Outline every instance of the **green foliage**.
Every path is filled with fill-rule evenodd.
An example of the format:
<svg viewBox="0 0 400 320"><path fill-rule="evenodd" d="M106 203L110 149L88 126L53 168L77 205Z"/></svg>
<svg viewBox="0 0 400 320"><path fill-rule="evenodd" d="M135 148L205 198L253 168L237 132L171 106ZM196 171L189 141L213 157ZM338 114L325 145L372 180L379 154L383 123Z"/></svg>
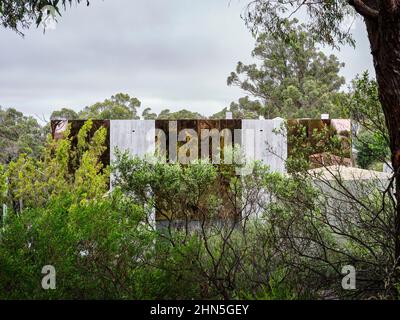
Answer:
<svg viewBox="0 0 400 320"><path fill-rule="evenodd" d="M359 123L366 129L373 131L379 131L383 134L387 135L387 131L384 114L382 108L379 98L378 87L377 82L373 79L371 79L367 70L362 75L355 78L352 83L352 94L350 102L351 102L348 106L348 112L352 118Z"/></svg>
<svg viewBox="0 0 400 320"><path fill-rule="evenodd" d="M165 120L169 120L188 119L202 119L205 117L200 114L196 112L192 112L185 109L180 110L176 112L172 112L171 113L169 109L163 109L159 114L157 118L158 119Z"/></svg>
<svg viewBox="0 0 400 320"><path fill-rule="evenodd" d="M288 158L286 161L286 167L288 171L293 174L310 169L313 165L319 167L326 165L337 163L335 156L338 160L351 157L350 142L351 141L348 136L338 134L335 129L334 129L328 125L323 125L317 129L316 127L311 131L305 125L300 122L292 121L288 121L286 124L288 139ZM314 155L320 155L324 157L323 159L316 158L312 159L310 158ZM278 134L283 134L281 128Z"/></svg>
<svg viewBox="0 0 400 320"><path fill-rule="evenodd" d="M364 72L362 75L357 77L353 82L353 90L351 102L348 106L353 121L359 125L359 129L355 137L355 146L357 150L357 164L363 168L368 168L376 163L381 163L386 161L390 156L389 137L384 115L380 101L379 102L378 86L375 80L370 79L368 72Z"/></svg>
<svg viewBox="0 0 400 320"><path fill-rule="evenodd" d="M345 94L338 91L345 82L344 78L339 75L340 68L344 66L334 55L327 56L316 47L316 43L312 35L303 24L298 24L297 20L284 20L281 25L289 37L284 39L272 33L265 33L259 34L256 40L256 46L252 53L253 57L261 62L257 64L246 65L241 62L237 63L236 71L231 73L227 81L228 85L238 86L258 100L244 104L243 109L266 118L280 117L285 118L318 118L321 113L329 113L332 118L339 117L343 114L337 104Z"/></svg>
<svg viewBox="0 0 400 320"><path fill-rule="evenodd" d="M2 0L0 3L0 22L3 27L9 28L22 35L23 35L21 29L29 28L33 21L38 27L43 19L44 9L51 10L52 14L57 14L61 16L60 12L61 8L65 9L68 4L84 2L89 6L89 0L48 0L26 0L22 1L6 0Z"/></svg>
<svg viewBox="0 0 400 320"><path fill-rule="evenodd" d="M129 94L119 93L102 102L98 102L90 106L85 107L84 109L77 113L73 109L64 108L53 112L50 119L65 119L69 120L82 119L84 120L89 119L140 119L138 113L141 103L137 98L133 98L128 95ZM142 113L142 118L146 120L151 120L160 119L167 120L190 119L204 119L205 117L198 113L189 111L185 109L183 109L172 113L169 109L162 110L158 115L151 110L151 108L145 108Z"/></svg>
<svg viewBox="0 0 400 320"><path fill-rule="evenodd" d="M355 2L346 0L328 1L296 0L289 3L284 0L271 1L269 0L256 0L250 2L244 16L246 23L251 29L254 34L265 31L290 42L290 35L286 27L286 21L291 17L298 12L304 12L308 19L305 28L313 37L317 41L329 44L337 49L339 45L348 44L354 45L355 43L349 31L348 24L348 19L353 19L356 12L354 11Z"/></svg>
<svg viewBox="0 0 400 320"><path fill-rule="evenodd" d="M79 115L74 110L67 108L62 108L61 110L53 111L50 117L51 120L65 120L63 119L70 120L74 120L79 119Z"/></svg>
<svg viewBox="0 0 400 320"><path fill-rule="evenodd" d="M142 116L144 120L155 120L157 118L157 114L153 112L151 112L151 108L147 108L142 112Z"/></svg>
<svg viewBox="0 0 400 320"><path fill-rule="evenodd" d="M226 112L232 112L233 119L257 119L260 112L262 108L261 104L257 101L251 101L248 96L238 99L238 103L234 102L231 103L229 108L225 108L219 112L214 114L209 118L214 119L226 119Z"/></svg>
<svg viewBox="0 0 400 320"><path fill-rule="evenodd" d="M295 153L287 160L288 171L293 171L285 183L283 179L271 180L268 184L277 200L270 203L266 212L268 219L272 219L277 236L272 242L281 247L285 247L286 265L303 270L314 270L307 275L310 279L304 287L321 295L325 293L343 298L394 298L393 287L397 281L393 271L395 267L392 257L392 251L396 236L389 231L396 214L392 183L383 177L369 178L362 178L350 168L339 169L324 165L318 169L309 171L307 164L302 166L299 159L299 154ZM363 281L357 282L357 290L345 292L340 286L340 273L341 267L348 264L354 266L357 271L357 280L362 277ZM383 150L372 150L378 153ZM302 279L300 274L295 278Z"/></svg>
<svg viewBox="0 0 400 320"><path fill-rule="evenodd" d="M137 98L131 97L127 94L122 93L118 93L115 95L111 96L111 98L107 99L102 102L98 102L90 106L85 107L82 111L79 112L79 118L82 119L139 119L139 116L137 114L137 108L140 108L141 102Z"/></svg>
<svg viewBox="0 0 400 320"><path fill-rule="evenodd" d="M368 169L377 162L381 163L385 162L390 154L390 150L387 142L386 137L382 136L379 131L373 132L365 130L360 133L355 141L355 146L358 152L357 155L357 164L362 168Z"/></svg>
<svg viewBox="0 0 400 320"><path fill-rule="evenodd" d="M279 180L283 190L288 184L287 180L280 180L280 175L268 173L268 169L255 162L250 175L240 178L232 175L232 168L228 165L216 167L207 162L199 161L186 166L175 164L166 164L155 159L147 161L136 158L130 158L125 154L118 154L114 168L118 173L113 183L125 194L145 208L155 211L160 240L157 244L157 255L162 262L160 268L166 271L171 287L168 297L178 298L223 299L241 298L245 297L260 298L268 287L268 298L298 297L297 289L291 281L281 286L271 274L278 274L279 258L275 259L271 238L266 238L261 231L265 231L270 225L260 225L248 218L254 211L258 200L253 198L263 188L277 187ZM264 181L263 177L270 177L269 184ZM293 184L292 193L299 186ZM303 187L304 193L309 189Z"/></svg>
<svg viewBox="0 0 400 320"><path fill-rule="evenodd" d="M4 167L0 164L0 204L4 203L6 197L7 187L7 179Z"/></svg>
<svg viewBox="0 0 400 320"><path fill-rule="evenodd" d="M100 158L105 149L106 130L104 127L97 130L93 137L89 141L87 134L92 126L92 121L88 120L79 132L77 147L73 148L71 142L72 137L69 136L69 129L65 133L65 138L57 141L49 139L45 151L40 159L31 158L25 154L21 154L15 161L10 162L5 173L8 180L8 190L7 197L10 205L18 203L24 207L33 207L44 205L54 197L66 192L71 189L76 190L76 201L79 202L101 197L108 190L109 168L103 168Z"/></svg>
<svg viewBox="0 0 400 320"><path fill-rule="evenodd" d="M152 113L150 108L146 108L143 112L142 115L145 120L151 120L149 119L156 120L154 119L165 120L173 120L194 119L204 119L205 117L200 114L196 112L192 112L185 109L180 110L175 112L171 112L169 109L165 109L161 111L158 115L156 113Z"/></svg>
<svg viewBox="0 0 400 320"><path fill-rule="evenodd" d="M333 182L309 177L307 158L310 152L324 152L327 146L340 152L341 142L321 131L316 146L306 140L306 133L302 131L299 145L292 145L297 156L288 160L289 175L274 174L256 163L247 177L234 177L230 166L217 167L202 161L186 166L144 161L121 156L115 165L117 171L115 192L108 193L109 169L103 168L99 159L105 148L106 129L100 129L89 139L92 122L88 121L79 132L76 147L67 133L64 140L49 141L45 152L34 149L33 144L40 140L33 121L12 109L0 112L0 144L7 167L0 166L0 200L9 202L11 214L0 234L0 298L38 299L221 299L244 298L252 299L341 298L356 296L367 298L397 297L398 283L393 255L398 238L392 226L397 219L393 190L389 188L384 192L371 182L349 185L336 176ZM335 118L348 113L362 125L357 143L360 165L367 166L388 154L388 141L376 85L366 74L354 83L355 88L348 111L342 108L348 105L348 95L338 92L344 80L337 74L342 66L334 56L327 57L314 46L320 40L335 46L339 43L354 43L341 23L354 14L355 1L282 1L255 0L250 3L245 20L259 33L253 56L262 60L260 65L239 64L228 80L229 84L238 85L257 99L242 98L228 108L237 117L315 117L326 112ZM43 5L53 5L56 9L74 1L4 1L0 1L0 22L17 32L34 21L41 23ZM78 117L104 119L137 119L138 100L122 93L85 108ZM340 267L351 263L362 277L355 292L342 292ZM57 271L57 289L48 291L40 289L41 267L53 264ZM186 110L172 113L167 109L157 115L147 108L142 116L148 119L185 119L202 117ZM286 19L304 6L310 19L304 26ZM153 211L168 222L167 227L155 229L148 215ZM72 110L64 109L54 113L55 117L76 118ZM259 219L248 219L251 214L259 214ZM317 187L318 182L325 188L322 193ZM223 118L225 109L214 118Z"/></svg>
<svg viewBox="0 0 400 320"><path fill-rule="evenodd" d="M106 299L127 298L134 299L153 298L157 296L157 282L161 274L149 265L143 265L143 260L153 245L153 237L141 223L144 210L119 195L89 203L76 205L70 192L55 198L45 206L25 210L23 215L11 215L0 241L0 299L61 299ZM56 268L56 290L43 290L40 285L42 276L41 267L51 264Z"/></svg>
<svg viewBox="0 0 400 320"><path fill-rule="evenodd" d="M110 98L106 99L102 102L98 102L90 106L85 107L85 108L77 113L73 109L65 108L53 112L50 118L53 120L56 119L62 119L73 120L80 119L85 120L89 119L102 120L133 119L139 119L138 113L137 109L141 106L141 102L137 98L128 96L130 94L122 93L118 93ZM144 110L144 114L150 110L149 108Z"/></svg>
<svg viewBox="0 0 400 320"><path fill-rule="evenodd" d="M42 128L34 118L29 116L25 116L20 112L12 108L6 109L2 109L0 106L0 163L6 164L15 159L22 153L28 154L34 157L38 157L42 151L45 138Z"/></svg>
<svg viewBox="0 0 400 320"><path fill-rule="evenodd" d="M288 273L283 270L278 270L271 275L268 285L263 286L255 295L245 292L239 294L239 299L250 300L294 300L295 296L293 293L292 288L288 287L285 281L285 277Z"/></svg>
<svg viewBox="0 0 400 320"><path fill-rule="evenodd" d="M169 165L155 159L151 161L142 160L138 158L131 158L126 154L117 153L117 161L113 169L117 172L114 183L124 192L128 194L139 203L155 205L155 201L157 201L156 210L156 214L164 218L173 219L180 218L188 219L199 214L207 213L211 214L214 209L208 206L215 204L208 199L215 196L210 191L211 186L217 184L217 169L213 166L206 162L200 161L187 166L182 166L178 163Z"/></svg>
<svg viewBox="0 0 400 320"><path fill-rule="evenodd" d="M235 176L233 167L227 164L215 166L206 161L197 161L189 165L169 164L157 158L138 159L117 152L113 192L107 192L109 172L98 161L104 149L105 129L100 129L89 139L93 121L87 121L78 133L76 146L72 141L68 129L63 140L50 140L41 161L22 155L5 170L0 170L0 183L8 179L7 194L14 202L22 199L23 207L12 206L4 230L0 232L0 298L31 299L306 299L327 297L346 298L352 295L368 298L375 295L390 296L385 290L385 283L393 281L390 269L390 249L393 245L388 222L393 219L392 201L376 188L349 195L349 186L323 184L325 191L321 192L305 166L289 175L269 172L268 168L257 162L250 165L249 175ZM361 283L355 292L344 292L341 288L341 266L352 264L365 276L367 285ZM41 290L41 267L50 264L56 267L57 290ZM337 190L332 196L337 206L332 205L329 190ZM373 283L377 289L371 293L366 289ZM154 212L156 221L150 218Z"/></svg>
<svg viewBox="0 0 400 320"><path fill-rule="evenodd" d="M390 276L388 251L392 245L390 236L385 238L387 222L391 219L391 204L378 189L368 189L354 199L348 195L338 208L325 207L329 192L321 193L305 170L289 176L269 172L267 168L256 162L251 167L251 174L239 177L232 176L232 168L227 165L217 167L205 161L199 161L187 166L166 163L152 159L129 158L127 154L119 154L114 167L116 173L113 192L105 195L89 185L102 181L102 173L84 155L96 158L100 152L95 141L102 141L102 132L91 142L87 142L87 134L91 127L89 120L79 134L80 142L73 153L80 154L81 160L74 177L68 175L68 160L62 156L71 148L69 138L57 143L57 150L48 153L58 156L60 161L52 163L52 171L66 176L47 201L32 202L17 214L12 213L0 235L0 298L80 299L309 299L330 296L346 298L351 294L367 297L373 296L362 283L356 292L344 292L341 288L341 266L351 264L367 276L365 280L376 285L379 294L384 293L384 283L391 280ZM57 290L41 290L41 268L48 264L55 266L57 273ZM28 167L33 165L22 158L21 163ZM155 212L156 222L148 218ZM372 219L379 211L379 219ZM339 184L333 190L342 190ZM257 213L258 219L250 218ZM366 228L374 233L365 232Z"/></svg>

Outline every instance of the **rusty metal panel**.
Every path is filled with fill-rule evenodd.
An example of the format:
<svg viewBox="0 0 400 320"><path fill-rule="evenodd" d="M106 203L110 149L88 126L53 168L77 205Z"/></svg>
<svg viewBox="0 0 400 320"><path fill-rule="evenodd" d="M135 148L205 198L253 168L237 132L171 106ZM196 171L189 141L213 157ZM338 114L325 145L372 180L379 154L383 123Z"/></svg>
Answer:
<svg viewBox="0 0 400 320"><path fill-rule="evenodd" d="M351 119L291 119L287 121L288 125L288 153L289 157L298 157L298 154L294 154L295 146L302 147L305 152L304 156L309 160L310 167L314 168L338 164L349 166L353 164L351 145ZM332 138L338 138L340 142L339 147L332 144Z"/></svg>
<svg viewBox="0 0 400 320"><path fill-rule="evenodd" d="M174 142L169 140L174 136L177 136L181 130L186 129L190 129L194 130L197 134L198 138L198 154L200 158L201 152L201 130L206 129L210 130L212 129L216 129L220 131L224 129L230 129L232 132L232 137L235 129L241 129L242 125L242 121L240 119L228 120L205 120L201 119L199 120L155 120L155 125L156 129L162 130L166 135L166 142L167 150L164 150L167 158L167 162L175 162L170 159L169 155L172 151L169 147L175 148L175 154L178 154L178 149L186 142L178 142L175 147ZM169 130L172 129L172 134L170 137ZM176 123L176 129L174 129L173 124ZM219 146L223 149L223 143ZM211 147L210 149L210 160L211 158Z"/></svg>
<svg viewBox="0 0 400 320"><path fill-rule="evenodd" d="M195 131L199 137L201 137L201 129L216 129L220 131L224 129L230 129L232 132L232 137L235 129L241 129L241 120L234 119L236 120L178 120L174 121L164 120L155 120L155 126L156 128L164 131L166 135L167 145L173 145L170 141L173 135L178 135L181 130L187 129L191 129ZM221 175L215 184L209 186L209 192L213 194L218 194L219 199L224 199L225 206L222 207L216 218L225 220L230 219L236 220L239 218L235 216L238 211L233 208L229 201L227 190L229 183L229 179ZM156 212L156 221L160 222L170 220L184 220L187 218L192 221L200 220L200 216L185 217L176 212L172 212L168 211ZM176 148L175 153L178 154L178 148L186 142L181 141L172 147ZM168 147L166 151L168 162L173 162L170 156L171 151ZM199 212L203 212L207 203L199 203ZM201 156L201 139L199 138L198 141L198 155ZM221 138L220 144L220 148L223 149L223 142ZM159 196L155 201L164 201ZM170 138L169 131L171 127L173 131ZM234 176L234 170L232 167L232 176ZM211 138L208 142L211 144ZM211 159L211 152L210 154L210 161ZM209 150L211 151L211 145Z"/></svg>
<svg viewBox="0 0 400 320"><path fill-rule="evenodd" d="M62 139L64 136L63 132L65 131L68 125L70 125L71 146L73 149L77 147L77 143L78 141L77 137L80 130L87 120L52 120L51 125L52 137L55 139ZM101 156L101 161L104 167L108 166L110 163L110 120L92 120L93 125L88 135L88 141L92 138L94 134L99 128L103 127L107 129L106 142L106 149ZM71 162L69 165L71 173L76 169Z"/></svg>

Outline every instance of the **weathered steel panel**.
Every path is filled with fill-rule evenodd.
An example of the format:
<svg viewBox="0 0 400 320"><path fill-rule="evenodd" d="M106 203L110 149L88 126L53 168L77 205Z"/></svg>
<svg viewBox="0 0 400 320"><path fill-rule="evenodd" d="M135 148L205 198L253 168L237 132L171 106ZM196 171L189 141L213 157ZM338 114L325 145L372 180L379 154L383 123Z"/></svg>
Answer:
<svg viewBox="0 0 400 320"><path fill-rule="evenodd" d="M51 127L52 137L55 139L62 139L64 136L64 132L67 128L67 126L70 126L70 133L69 137L71 138L71 148L74 149L77 147L78 139L78 134L80 130L87 120L51 120ZM91 129L88 134L87 140L89 141L93 136L98 129L102 127L106 128L107 132L105 144L106 145L106 149L101 156L100 160L105 168L110 164L110 120L91 120L93 124ZM70 172L74 172L77 168L70 161L69 166Z"/></svg>
<svg viewBox="0 0 400 320"><path fill-rule="evenodd" d="M177 155L179 148L185 143L181 141L174 143L174 141L170 141L172 137L177 136L182 130L187 129L193 130L197 133L198 141L198 153L199 159L201 154L202 143L207 143L201 139L201 131L206 129L209 130L216 129L221 132L222 130L227 129L232 130L232 138L235 129L241 129L241 119L227 120L210 120L202 119L200 120L156 120L155 123L156 129L164 131L166 135L166 149L164 152L167 158L167 162L175 162L177 159L171 159L170 154L172 150ZM209 139L210 148L209 149L209 156L212 160L211 147L211 139ZM219 145L219 147L223 148L223 144L222 141ZM168 131L172 129L171 136ZM176 125L176 129L174 129L174 122Z"/></svg>
<svg viewBox="0 0 400 320"><path fill-rule="evenodd" d="M220 132L225 129L231 129L233 138L234 129L241 129L241 120L235 120L175 120L171 121L167 120L155 120L156 129L165 131L166 137L166 149L163 154L166 154L168 162L176 162L175 157L170 156L173 154L179 154L179 150L186 141L177 141L175 137L183 130L193 130L192 133L197 135L198 141L198 157L200 157L202 152L202 144L208 144L207 153L211 161L212 159L212 138L201 139L201 131L215 129ZM229 179L225 179L221 176L218 181L209 186L209 191L216 194L224 200L224 205L217 214L217 218L225 220L230 219L237 220L236 212L227 195L227 190L229 183ZM176 221L180 220L184 221L188 218L192 221L197 221L201 218L195 214L189 217L184 216L179 212L168 210L162 210L156 213L156 220L160 225L167 224L169 219ZM224 138L218 141L218 147L223 151L224 142ZM201 212L206 204L200 201L198 211ZM159 196L158 201L162 201L161 196ZM172 129L171 136L168 132ZM234 176L234 170L232 170L232 176Z"/></svg>
<svg viewBox="0 0 400 320"><path fill-rule="evenodd" d="M294 152L297 148L302 147L304 152L303 156L309 161L311 168L333 165L341 165L352 166L353 162L351 148L352 143L351 130L351 121L348 119L290 119L287 121L288 127L288 151L289 157L300 157ZM337 145L332 138L336 138L341 142Z"/></svg>

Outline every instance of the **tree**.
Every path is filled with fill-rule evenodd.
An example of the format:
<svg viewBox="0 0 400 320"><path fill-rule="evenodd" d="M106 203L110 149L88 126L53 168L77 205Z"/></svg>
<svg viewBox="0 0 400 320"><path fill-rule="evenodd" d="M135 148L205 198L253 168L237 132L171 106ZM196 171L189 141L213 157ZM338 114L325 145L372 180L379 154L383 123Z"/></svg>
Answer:
<svg viewBox="0 0 400 320"><path fill-rule="evenodd" d="M51 120L68 119L66 120L87 119L138 119L140 118L137 113L137 109L141 106L141 102L137 98L128 96L130 94L123 93L119 93L110 97L102 102L98 102L90 106L85 107L84 109L78 112L68 108L64 108L52 112L51 116ZM150 111L149 107L142 112L145 114Z"/></svg>
<svg viewBox="0 0 400 320"><path fill-rule="evenodd" d="M6 198L7 188L7 182L6 171L4 167L0 164L0 203L4 203L4 202Z"/></svg>
<svg viewBox="0 0 400 320"><path fill-rule="evenodd" d="M393 258L396 263L396 269L397 279L400 279L400 220L400 129L400 79L400 2L396 0L346 0L330 1L296 0L289 2L282 0L252 0L246 10L245 20L253 32L265 31L288 38L284 22L287 17L294 14L300 10L304 11L308 16L306 27L317 40L336 47L346 43L355 44L345 24L347 18L362 17L367 30L378 85L379 99L384 113L389 135L392 166L394 170L395 180L395 191L397 206L396 205L397 215L393 222L394 233L396 238L393 254Z"/></svg>
<svg viewBox="0 0 400 320"><path fill-rule="evenodd" d="M0 299L155 299L162 294L168 283L162 278L163 272L143 262L154 244L152 234L143 227L143 209L131 202L115 194L111 197L100 197L95 201L88 203L75 203L73 189L49 201L46 205L28 208L20 215L10 214L0 238ZM57 290L43 290L40 285L43 275L41 271L44 265L53 264L57 273Z"/></svg>
<svg viewBox="0 0 400 320"><path fill-rule="evenodd" d="M95 131L92 138L89 134L94 122L90 120L85 122L76 138L69 136L70 130L65 130L65 139L55 140L49 137L46 146L41 152L41 157L32 157L22 153L19 157L8 164L5 173L7 180L7 203L19 212L24 208L45 205L54 197L64 193L71 189L75 189L76 201L82 203L102 196L108 191L109 169L102 164L101 157L106 149L105 143L108 131L103 127ZM77 140L76 147L73 143L73 138Z"/></svg>
<svg viewBox="0 0 400 320"><path fill-rule="evenodd" d="M295 19L290 21L286 20L282 22L282 27L287 34L287 38L283 38L275 34L266 32L258 35L256 39L256 46L251 55L261 63L246 65L241 62L237 64L236 71L231 73L227 81L228 85L236 85L257 99L248 109L266 118L280 117L285 118L300 118L304 117L315 118L319 117L321 113L328 113L333 117L340 117L341 113L336 106L337 97L344 94L338 91L345 82L344 78L338 75L340 68L344 66L334 55L327 56L317 48L315 40L304 26Z"/></svg>
<svg viewBox="0 0 400 320"><path fill-rule="evenodd" d="M144 120L155 120L157 118L157 114L153 112L151 112L151 108L147 108L142 112L142 116Z"/></svg>
<svg viewBox="0 0 400 320"><path fill-rule="evenodd" d="M77 137L70 137L68 127L64 139L56 140L49 139L40 161L22 154L17 160L10 163L5 171L0 165L0 201L5 193L7 204L20 200L25 205L15 209L10 204L8 219L2 222L0 230L0 299L67 298L83 299L88 298L143 298L156 296L150 289L144 290L142 282L157 276L157 272L149 274L151 267L141 267L143 258L155 243L141 222L144 215L143 209L116 192L109 196L109 174L108 167L104 168L100 158L106 147L107 130L102 126L89 138L93 123L90 119L82 126ZM54 265L57 271L57 290L42 290L40 284L42 267L48 264ZM73 158L76 165L71 171L70 163ZM76 146L72 143L73 138L78 140Z"/></svg>
<svg viewBox="0 0 400 320"><path fill-rule="evenodd" d="M0 163L7 163L17 158L21 153L25 153L37 157L39 156L45 140L45 136L42 128L34 118L30 116L25 116L20 112L13 108L3 109L0 106L0 147L1 151L0 156Z"/></svg>
<svg viewBox="0 0 400 320"><path fill-rule="evenodd" d="M51 120L65 120L63 119L70 120L74 120L79 119L79 117L78 113L71 109L67 108L62 108L61 110L53 111L50 117Z"/></svg>
<svg viewBox="0 0 400 320"><path fill-rule="evenodd" d="M368 168L375 164L387 163L390 156L389 137L381 104L380 104L378 92L378 86L375 80L369 78L368 72L364 72L362 75L357 77L353 82L353 87L348 111L353 121L358 127L354 134L354 140L357 151L357 163L363 168Z"/></svg>
<svg viewBox="0 0 400 320"><path fill-rule="evenodd" d="M252 168L252 174L242 177L233 175L231 165L225 165L217 167L206 161L194 161L188 167L177 164L167 165L163 162L132 158L126 153L117 153L117 160L114 168L117 173L113 182L114 186L149 212L154 210L157 223L158 244L154 253L161 260L156 264L170 275L171 298L177 299L181 298L214 299L257 298L258 295L270 298L304 297L304 290L297 290L307 281L294 283L288 280L299 273L295 270L282 273L283 267L280 260L276 260L272 244L265 237L260 241L261 236L267 224L263 223L263 219L258 222L251 218L263 211L264 196L262 191L265 186L264 179L272 179L271 186L279 180L278 175L269 172L267 167L255 162ZM285 284L281 283L280 278L285 278Z"/></svg>
<svg viewBox="0 0 400 320"><path fill-rule="evenodd" d="M389 152L389 148L386 139L378 132L373 132L366 130L362 130L357 136L355 142L355 146L357 150L357 163L361 168L368 169L372 168L375 165L381 165L385 162Z"/></svg>
<svg viewBox="0 0 400 320"><path fill-rule="evenodd" d="M151 120L159 119L160 120L168 120L189 119L204 119L205 117L199 113L190 111L185 109L181 109L181 110L175 112L171 112L170 109L163 109L158 115L155 113L151 112L151 108L147 108L143 111L142 115L144 119Z"/></svg>
<svg viewBox="0 0 400 320"><path fill-rule="evenodd" d="M119 94L113 95L110 99L106 99L102 102L98 102L90 106L85 107L82 111L79 112L79 118L82 119L137 119L141 118L137 114L137 108L140 108L141 102L137 98L131 97L127 94L121 93L117 93Z"/></svg>
<svg viewBox="0 0 400 320"><path fill-rule="evenodd" d="M16 215L11 209L7 219L0 229L0 298L12 299L254 299L395 298L398 293L390 290L395 281L391 254L394 243L391 222L395 213L393 194L380 192L379 181L355 180L355 184L337 175L312 173L308 168L290 175L274 173L258 162L248 163L251 175L234 176L230 165L216 166L204 160L193 161L189 166L159 162L157 158L142 159L117 152L112 192L108 192L108 177L100 169L99 156L104 148L106 130L101 127L89 141L87 137L92 122L88 120L79 133L77 146L73 147L70 138L50 142L43 164L23 156L6 170L10 192L17 198L23 198L26 205ZM46 264L54 265L57 271L57 290L40 289L41 269ZM353 265L357 271L357 289L348 291L341 287L343 265ZM68 171L69 157L80 158L74 174ZM0 192L4 175L0 166ZM151 213L156 215L156 229Z"/></svg>
<svg viewBox="0 0 400 320"><path fill-rule="evenodd" d="M371 131L378 131L386 140L389 145L389 136L387 127L385 122L385 118L379 98L378 85L374 79L371 79L367 70L361 76L357 76L352 82L351 97L347 106L348 108L347 112L354 121L365 129Z"/></svg>
<svg viewBox="0 0 400 320"><path fill-rule="evenodd" d="M60 9L62 8L66 9L68 4L84 2L89 6L89 0L23 0L19 1L11 0L2 0L0 3L0 21L3 27L12 29L23 36L21 29L29 28L34 21L38 27L48 15L56 16L56 14L61 16Z"/></svg>
<svg viewBox="0 0 400 320"><path fill-rule="evenodd" d="M229 109L225 107L224 109L217 113L214 114L209 118L214 119L226 119L226 112L231 112L234 119L254 119L258 118L259 111L263 108L259 101L251 101L248 96L239 99L237 103L233 102L230 104Z"/></svg>
<svg viewBox="0 0 400 320"><path fill-rule="evenodd" d="M204 119L204 116L196 112L194 112L184 109L174 112L170 112L170 110L168 109L163 109L159 114L157 118L158 119L176 120L179 119Z"/></svg>

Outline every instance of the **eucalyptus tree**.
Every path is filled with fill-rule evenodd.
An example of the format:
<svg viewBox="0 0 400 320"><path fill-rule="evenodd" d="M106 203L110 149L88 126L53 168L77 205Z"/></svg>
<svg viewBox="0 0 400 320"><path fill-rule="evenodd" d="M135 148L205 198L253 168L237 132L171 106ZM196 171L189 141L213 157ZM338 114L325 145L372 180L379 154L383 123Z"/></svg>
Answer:
<svg viewBox="0 0 400 320"><path fill-rule="evenodd" d="M17 0L19 1L11 0L0 0L0 22L3 27L12 29L23 36L22 30L30 27L34 23L38 26L45 20L48 15L55 17L58 15L61 16L61 9L66 9L68 5L70 6L74 3L79 3L84 2L89 6L89 0Z"/></svg>
<svg viewBox="0 0 400 320"><path fill-rule="evenodd" d="M71 109L65 107L59 110L53 111L50 117L51 120L60 120L58 119L74 120L79 119L79 117L78 113Z"/></svg>
<svg viewBox="0 0 400 320"><path fill-rule="evenodd" d="M169 109L168 108L161 110L159 114L157 115L154 111L153 113L151 108L147 108L142 112L142 117L146 120L156 120L154 119L162 120L195 119L204 119L205 117L199 113L190 111L185 109L183 109L173 112Z"/></svg>
<svg viewBox="0 0 400 320"><path fill-rule="evenodd" d="M263 108L262 104L258 101L253 101L247 96L241 98L239 98L237 102L231 102L229 108L225 107L220 111L214 114L209 118L214 119L226 119L226 112L231 112L234 119L255 119L259 117L260 110Z"/></svg>
<svg viewBox="0 0 400 320"><path fill-rule="evenodd" d="M345 83L345 78L339 75L340 69L345 66L333 55L327 56L319 49L316 41L304 24L299 24L297 19L282 21L282 28L287 34L286 38L274 33L262 32L256 36L256 44L252 54L257 63L246 64L238 62L236 70L230 74L227 80L228 85L234 85L239 87L257 100L253 104L243 108L252 111L266 118L283 117L288 118L311 117L318 117L322 113L328 113L335 117L342 116L340 108L340 98L345 94L339 90Z"/></svg>
<svg viewBox="0 0 400 320"><path fill-rule="evenodd" d="M30 155L34 157L39 157L43 147L45 139L44 131L36 119L31 116L27 116L13 108L2 109L0 105L0 163L6 164L15 159L22 153Z"/></svg>
<svg viewBox="0 0 400 320"><path fill-rule="evenodd" d="M140 117L137 113L137 109L141 106L141 102L135 97L131 97L125 93L118 93L106 99L102 102L98 102L92 105L88 106L81 110L78 115L80 119L139 119Z"/></svg>
<svg viewBox="0 0 400 320"><path fill-rule="evenodd" d="M398 269L400 262L400 181L398 177L400 170L400 40L400 0L289 0L253 0L248 4L244 17L247 24L254 33L266 32L277 35L285 39L290 39L290 35L285 28L285 21L290 17L297 14L305 14L307 17L305 25L308 31L313 34L315 40L336 47L346 44L355 44L348 23L350 19L361 18L367 31L378 86L379 98L385 117L389 135L392 166L394 170L395 178L396 216L393 222L393 231L392 235L395 241L392 257L396 264L397 279L400 280L400 273Z"/></svg>

